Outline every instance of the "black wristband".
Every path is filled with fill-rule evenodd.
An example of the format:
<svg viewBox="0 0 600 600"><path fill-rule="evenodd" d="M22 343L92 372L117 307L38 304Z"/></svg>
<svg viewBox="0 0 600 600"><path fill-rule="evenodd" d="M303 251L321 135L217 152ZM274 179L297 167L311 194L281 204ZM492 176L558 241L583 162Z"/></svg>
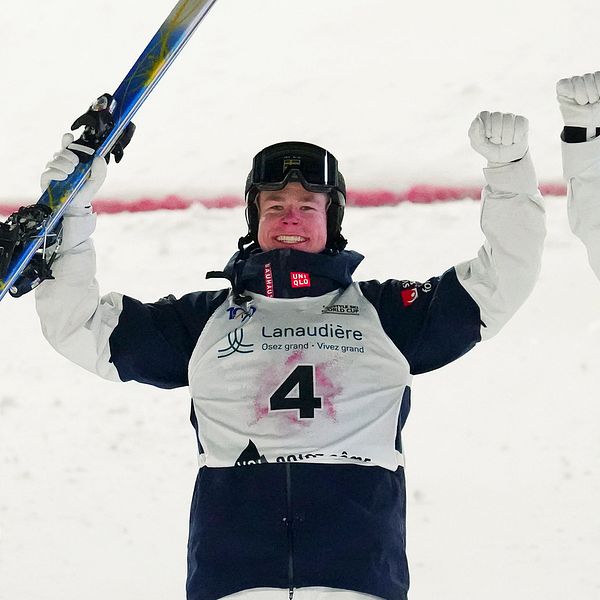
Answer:
<svg viewBox="0 0 600 600"><path fill-rule="evenodd" d="M587 128L583 127L565 126L561 134L561 138L564 142L569 143L579 143L587 141ZM600 135L600 127L596 127L595 132L596 137Z"/></svg>

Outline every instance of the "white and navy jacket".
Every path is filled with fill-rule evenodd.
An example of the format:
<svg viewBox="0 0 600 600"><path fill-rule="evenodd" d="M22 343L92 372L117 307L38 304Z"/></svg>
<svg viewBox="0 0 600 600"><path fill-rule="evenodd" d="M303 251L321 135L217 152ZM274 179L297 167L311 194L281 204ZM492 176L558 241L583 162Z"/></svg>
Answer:
<svg viewBox="0 0 600 600"><path fill-rule="evenodd" d="M289 250L259 251L236 263L236 280L248 302L239 306L230 289L188 294L179 299L169 296L149 305L116 293L99 297L92 240L81 243L55 262L55 280L44 281L35 294L45 336L59 352L89 370L114 381L134 380L164 388L189 386L200 462L190 518L187 591L189 600L214 600L241 590L261 587L290 588L317 586L353 590L391 600L406 599L409 581L405 550L405 487L401 432L409 411L411 377L446 365L498 331L530 293L538 274L545 230L543 205L538 193L496 191L486 187L481 224L487 238L477 257L423 283L398 280L352 282L352 274L362 257L354 252L310 254ZM515 165L508 165L510 182L519 181ZM224 271L233 280L233 260Z"/></svg>

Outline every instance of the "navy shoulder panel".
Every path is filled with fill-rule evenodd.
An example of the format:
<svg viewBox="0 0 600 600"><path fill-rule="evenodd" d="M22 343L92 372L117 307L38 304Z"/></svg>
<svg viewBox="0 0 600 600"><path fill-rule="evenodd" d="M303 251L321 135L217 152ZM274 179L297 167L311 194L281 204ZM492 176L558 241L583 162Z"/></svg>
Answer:
<svg viewBox="0 0 600 600"><path fill-rule="evenodd" d="M217 307L225 301L229 290L222 290L215 292L195 292L178 299L171 295L153 303L143 303L127 296L123 296L123 309L118 322L109 339L112 360L122 381L135 381L169 389L188 385L188 363L197 341L206 323Z"/></svg>
<svg viewBox="0 0 600 600"><path fill-rule="evenodd" d="M375 306L385 332L408 360L413 374L423 373L439 368L461 356L473 347L481 339L480 332L481 323L479 307L459 282L454 267L439 277L432 278L423 283L409 281L389 280L382 283L374 280L359 283L364 296Z"/></svg>

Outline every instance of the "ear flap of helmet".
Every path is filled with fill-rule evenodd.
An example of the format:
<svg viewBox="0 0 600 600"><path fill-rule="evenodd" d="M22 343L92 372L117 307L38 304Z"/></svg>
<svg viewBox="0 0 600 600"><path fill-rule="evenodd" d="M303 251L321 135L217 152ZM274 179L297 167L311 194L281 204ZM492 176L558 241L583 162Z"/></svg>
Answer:
<svg viewBox="0 0 600 600"><path fill-rule="evenodd" d="M326 247L334 251L340 251L344 249L347 244L347 240L341 235L341 229L345 206L345 186L343 191L333 190L331 193L331 202L327 211L327 240Z"/></svg>
<svg viewBox="0 0 600 600"><path fill-rule="evenodd" d="M258 228L259 220L258 197L259 191L253 187L246 195L246 206L245 211L246 221L248 228L248 234L254 242L258 243Z"/></svg>

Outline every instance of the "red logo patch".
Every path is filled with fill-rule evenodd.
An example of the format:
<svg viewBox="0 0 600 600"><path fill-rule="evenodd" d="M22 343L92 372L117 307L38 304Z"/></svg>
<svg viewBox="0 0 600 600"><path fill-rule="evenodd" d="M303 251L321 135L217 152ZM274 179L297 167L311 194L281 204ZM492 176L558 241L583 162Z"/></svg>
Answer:
<svg viewBox="0 0 600 600"><path fill-rule="evenodd" d="M291 287L296 288L311 287L311 282L309 273L297 272L290 272Z"/></svg>
<svg viewBox="0 0 600 600"><path fill-rule="evenodd" d="M416 300L418 296L418 292L416 288L406 289L401 291L401 296L403 303L405 307L411 305Z"/></svg>
<svg viewBox="0 0 600 600"><path fill-rule="evenodd" d="M265 285L266 297L274 297L274 291L273 278L272 271L270 263L269 263L264 266L264 273Z"/></svg>

